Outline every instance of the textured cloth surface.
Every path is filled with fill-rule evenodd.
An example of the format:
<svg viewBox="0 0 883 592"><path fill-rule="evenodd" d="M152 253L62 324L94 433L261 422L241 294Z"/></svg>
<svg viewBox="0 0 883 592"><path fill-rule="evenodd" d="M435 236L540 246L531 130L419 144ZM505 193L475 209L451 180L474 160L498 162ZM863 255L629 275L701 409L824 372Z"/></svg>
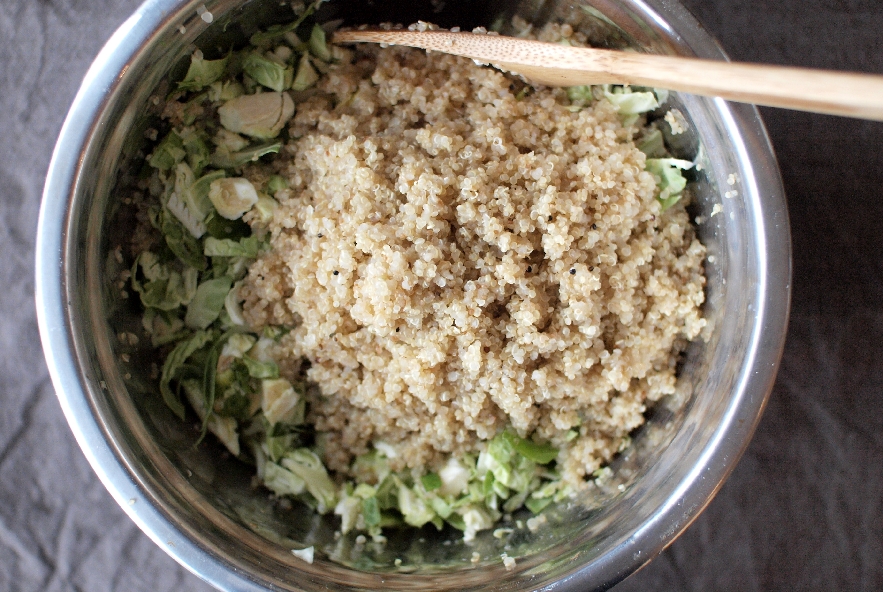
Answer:
<svg viewBox="0 0 883 592"><path fill-rule="evenodd" d="M883 585L883 399L883 163L883 124L768 109L762 111L777 151L788 196L794 244L793 312L781 372L755 437L735 471L708 508L670 548L615 590L775 590L880 589ZM1 0L0 5L0 280L0 504L0 590L45 591L202 591L211 589L160 550L124 515L98 481L70 434L50 383L40 347L33 301L33 256L40 191L54 142L84 72L110 33L137 7L138 0ZM883 73L883 2L870 0L684 0L734 59Z"/></svg>

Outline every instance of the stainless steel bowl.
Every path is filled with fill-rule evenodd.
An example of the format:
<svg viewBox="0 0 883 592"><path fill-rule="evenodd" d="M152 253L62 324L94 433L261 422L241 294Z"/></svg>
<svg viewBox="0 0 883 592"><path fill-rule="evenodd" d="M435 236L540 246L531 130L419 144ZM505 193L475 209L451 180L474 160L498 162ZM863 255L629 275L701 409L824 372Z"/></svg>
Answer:
<svg viewBox="0 0 883 592"><path fill-rule="evenodd" d="M277 0L149 0L113 35L88 72L62 130L48 174L39 224L36 281L40 331L53 382L72 430L99 477L126 513L161 547L191 571L221 589L510 590L532 589L585 590L610 587L649 561L676 538L705 507L738 461L757 423L774 379L785 337L790 291L790 240L784 196L773 152L757 111L753 107L682 95L674 98L690 124L687 134L673 138L683 155L704 163L694 182L700 236L709 249L706 315L712 326L707 342L696 342L687 350L676 394L659 404L634 439L634 446L615 461L616 472L602 495L549 509L548 523L535 534L523 529L501 540L486 532L471 546L430 533L392 537L386 549L362 548L347 536L335 541L333 520L322 519L300 507L285 509L251 486L249 469L223 456L211 442L195 448L192 428L181 424L162 404L151 376L151 353L137 338L139 321L135 307L120 296L115 277L125 264L112 254L131 228L123 198L143 142L148 100L165 76L182 67L193 45L233 44L259 26L291 18L291 11ZM634 46L644 51L722 59L726 56L689 13L674 0L487 1L483 2L440 2L360 2L336 0L331 4L348 23L423 20L468 26L519 15L534 23L568 19L604 46ZM312 544L322 551L309 565L289 551ZM504 551L518 562L507 572L499 558ZM722 213L711 216L713 204L722 204ZM476 565L470 562L474 550L483 558ZM203 8L214 18L208 25Z"/></svg>

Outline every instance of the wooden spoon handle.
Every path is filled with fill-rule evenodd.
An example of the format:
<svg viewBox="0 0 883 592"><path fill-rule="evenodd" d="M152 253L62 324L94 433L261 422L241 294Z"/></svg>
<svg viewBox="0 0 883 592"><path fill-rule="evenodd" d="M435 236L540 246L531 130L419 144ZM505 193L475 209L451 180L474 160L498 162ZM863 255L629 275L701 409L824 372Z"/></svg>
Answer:
<svg viewBox="0 0 883 592"><path fill-rule="evenodd" d="M756 64L749 64L588 48L583 48L503 36L444 31L357 30L335 32L334 42L369 42L411 46L471 58L524 76L534 82L550 86L572 86L588 84L630 84L661 88L755 104L883 121L883 76Z"/></svg>

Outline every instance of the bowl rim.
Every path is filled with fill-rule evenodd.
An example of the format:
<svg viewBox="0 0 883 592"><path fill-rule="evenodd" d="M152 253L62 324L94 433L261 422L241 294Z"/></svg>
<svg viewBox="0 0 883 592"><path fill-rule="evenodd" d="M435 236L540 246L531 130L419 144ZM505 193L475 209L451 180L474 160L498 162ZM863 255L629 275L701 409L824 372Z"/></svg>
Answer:
<svg viewBox="0 0 883 592"><path fill-rule="evenodd" d="M80 157L96 129L98 119L127 65L151 37L173 17L197 4L196 0L147 0L116 30L95 59L84 78L63 125L48 169L39 216L36 247L35 294L40 335L52 382L66 418L90 465L120 507L157 545L195 575L219 589L262 590L266 588L248 574L240 573L169 521L168 516L151 503L137 503L147 498L127 465L104 440L106 432L87 397L71 331L70 303L66 301L68 270L64 256L70 197L76 193L82 161ZM728 130L740 132L733 137L742 160L753 164L754 184L771 190L752 204L763 227L757 230L761 240L758 292L764 296L758 303L755 327L740 375L739 395L734 397L699 463L669 499L669 504L624 544L614 547L593 564L593 579L599 576L602 589L614 585L658 555L703 511L735 467L759 421L775 379L784 346L790 303L791 269L791 246L784 192L770 141L756 107L714 99L715 108ZM630 0L645 6L650 13L664 12L682 25L671 34L682 44L705 58L727 59L726 54L684 6L668 0ZM588 578L584 565L548 588L583 590ZM697 500L686 513L678 504ZM634 553L645 542L647 554ZM675 513L684 514L682 519L669 520ZM726 457L726 463L711 462Z"/></svg>

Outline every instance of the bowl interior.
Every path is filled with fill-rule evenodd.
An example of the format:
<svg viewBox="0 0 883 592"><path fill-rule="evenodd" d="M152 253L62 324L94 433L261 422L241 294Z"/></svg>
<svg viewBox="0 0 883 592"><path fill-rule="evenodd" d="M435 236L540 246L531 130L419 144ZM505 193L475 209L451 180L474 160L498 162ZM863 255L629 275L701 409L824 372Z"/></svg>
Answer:
<svg viewBox="0 0 883 592"><path fill-rule="evenodd" d="M65 377L63 354L48 352L60 398L83 447L107 449L89 458L120 503L126 491L137 491L138 504L123 507L158 542L192 570L221 587L292 589L534 589L560 580L564 588L585 589L612 584L654 557L700 512L737 461L759 417L777 365L787 316L790 251L782 194L775 161L755 109L715 100L673 95L672 102L690 122L686 133L668 140L676 156L696 160L693 210L701 240L708 248L705 314L711 325L705 340L693 343L686 352L676 393L653 408L629 449L614 462L615 474L597 496L548 508L546 524L535 533L521 527L498 539L489 530L468 546L453 532L425 529L391 536L388 545L358 544L354 536L336 537L334 520L319 518L303 506L283 507L251 484L252 469L229 457L212 440L194 447L199 431L181 423L163 404L156 387L157 361L141 336L139 310L121 295L117 276L132 263L116 256L134 222L125 195L136 179L146 146L144 131L154 124L147 107L171 72L180 75L195 44L209 54L242 42L259 27L294 19L290 7L276 0L183 2L155 0L145 3L112 40L93 67L70 117L93 114L68 168L56 153L42 217L52 218L48 200L59 202L61 268L50 281L59 282L58 302L43 302L60 308L57 337L46 329L47 351L68 352L72 373ZM449 26L505 25L516 14L535 24L562 20L587 33L594 44L660 53L723 57L713 42L678 4L635 0L430 2L363 2L336 0L321 10L350 24L426 20ZM320 552L312 565L291 556L290 549L314 544ZM506 572L499 558L503 552L517 559L516 569ZM106 92L87 93L102 80L109 81ZM210 25L200 16L202 5L215 17ZM41 221L41 236L48 235L49 222Z"/></svg>

